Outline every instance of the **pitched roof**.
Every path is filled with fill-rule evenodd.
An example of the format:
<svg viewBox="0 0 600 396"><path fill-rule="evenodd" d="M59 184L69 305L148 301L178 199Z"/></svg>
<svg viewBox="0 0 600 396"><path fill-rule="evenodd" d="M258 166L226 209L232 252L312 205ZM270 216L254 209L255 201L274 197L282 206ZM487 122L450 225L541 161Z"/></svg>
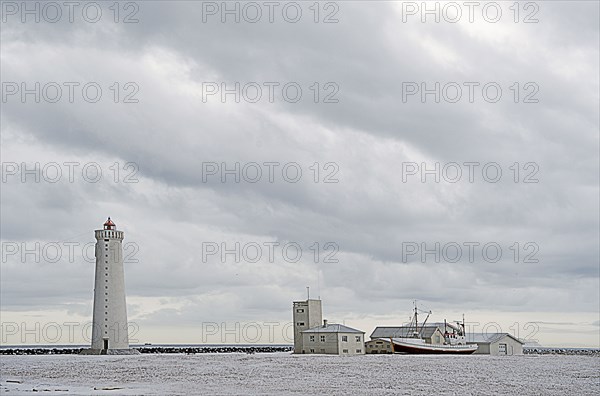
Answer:
<svg viewBox="0 0 600 396"><path fill-rule="evenodd" d="M398 326L396 327L376 327L372 334L371 333L370 338L403 338L412 337L415 330L414 326ZM431 337L438 328L437 326L427 326L423 327L419 327L418 332L422 338L427 338Z"/></svg>
<svg viewBox="0 0 600 396"><path fill-rule="evenodd" d="M444 332L444 322L430 322L425 324L425 327L432 326L436 326L441 330L439 331ZM453 329L459 331L461 330L459 326L454 322L455 323L450 322L446 322L446 327L449 332Z"/></svg>
<svg viewBox="0 0 600 396"><path fill-rule="evenodd" d="M508 337L522 344L525 343L512 335L508 333L489 333L485 334L479 333L471 333L466 335L466 343L478 343L487 344L496 342L500 340L505 337Z"/></svg>
<svg viewBox="0 0 600 396"><path fill-rule="evenodd" d="M302 331L302 333L356 333L365 334L362 331L339 324L328 324L325 326L321 325L321 326L314 327L307 330Z"/></svg>

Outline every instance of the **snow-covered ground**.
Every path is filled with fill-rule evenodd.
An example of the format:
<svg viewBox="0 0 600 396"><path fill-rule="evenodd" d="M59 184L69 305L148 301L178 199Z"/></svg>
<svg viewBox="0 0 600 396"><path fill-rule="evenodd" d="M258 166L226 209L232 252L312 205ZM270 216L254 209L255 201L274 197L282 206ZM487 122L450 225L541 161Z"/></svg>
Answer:
<svg viewBox="0 0 600 396"><path fill-rule="evenodd" d="M0 394L33 394L34 389L45 394L100 394L104 395L137 394L151 395L182 394L234 395L245 394L302 395L309 394L352 395L429 395L433 394L488 395L506 394L517 395L600 395L600 359L596 357L578 356L535 355L504 357L478 356L430 356L372 355L352 357L292 355L288 353L267 354L221 354L109 356L48 355L36 356L0 356ZM105 387L120 389L101 390Z"/></svg>

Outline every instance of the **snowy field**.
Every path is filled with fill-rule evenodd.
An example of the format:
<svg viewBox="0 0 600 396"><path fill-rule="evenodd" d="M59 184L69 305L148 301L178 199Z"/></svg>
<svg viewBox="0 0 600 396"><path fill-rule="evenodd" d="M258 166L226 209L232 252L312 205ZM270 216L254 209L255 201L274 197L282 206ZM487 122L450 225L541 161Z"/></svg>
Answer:
<svg viewBox="0 0 600 396"><path fill-rule="evenodd" d="M300 356L287 353L267 354L205 354L191 355L171 354L165 355L105 356L52 355L30 356L0 356L0 393L25 395L42 394L156 395L175 394L237 395L244 394L300 395L311 394L348 395L390 395L395 394L418 395L444 394L453 395L496 395L500 394L523 395L600 395L600 357L539 355L503 357L479 356L430 356L372 355L353 357L321 356Z"/></svg>

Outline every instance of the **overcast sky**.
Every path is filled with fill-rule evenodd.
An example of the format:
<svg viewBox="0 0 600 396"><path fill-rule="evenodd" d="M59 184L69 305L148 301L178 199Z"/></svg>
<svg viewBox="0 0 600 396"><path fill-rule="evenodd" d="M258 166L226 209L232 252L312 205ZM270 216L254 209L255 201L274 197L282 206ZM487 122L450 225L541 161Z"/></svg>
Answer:
<svg viewBox="0 0 600 396"><path fill-rule="evenodd" d="M135 338L141 342L184 343L220 342L222 323L239 324L276 322L275 342L287 342L281 330L291 319L291 302L305 298L307 285L313 298L322 297L325 317L370 333L376 325L402 324L409 317L413 299L437 321L461 319L463 313L481 331L486 323L545 345L599 346L599 7L596 1L519 3L518 16L512 2L483 3L470 11L467 6L439 3L440 21L422 13L419 3L355 1L278 3L271 9L263 3L226 3L241 14L222 14L221 2L141 1L120 4L117 15L111 1L72 10L39 5L40 21L23 11L19 2L2 2L1 75L2 84L1 299L3 343L21 343L22 327L70 322L85 323L91 321L94 265L81 251L109 215L125 234L128 317L138 328ZM215 248L233 250L239 242L241 256L211 254ZM7 338L7 323L19 324L16 333ZM62 254L54 260L57 243Z"/></svg>

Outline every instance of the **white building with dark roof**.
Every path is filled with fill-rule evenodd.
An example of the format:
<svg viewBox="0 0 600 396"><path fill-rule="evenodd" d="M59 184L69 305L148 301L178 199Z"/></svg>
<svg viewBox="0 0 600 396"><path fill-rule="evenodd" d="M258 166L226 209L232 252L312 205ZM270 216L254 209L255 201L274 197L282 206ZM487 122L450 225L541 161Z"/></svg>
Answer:
<svg viewBox="0 0 600 396"><path fill-rule="evenodd" d="M490 333L486 334L476 333L467 334L466 339L467 344L477 344L478 348L475 354L486 354L498 356L503 355L523 355L523 346L524 342L508 333Z"/></svg>
<svg viewBox="0 0 600 396"><path fill-rule="evenodd" d="M365 353L364 338L365 332L340 324L330 324L325 320L322 325L302 331L302 354L323 354L346 355L361 355Z"/></svg>

